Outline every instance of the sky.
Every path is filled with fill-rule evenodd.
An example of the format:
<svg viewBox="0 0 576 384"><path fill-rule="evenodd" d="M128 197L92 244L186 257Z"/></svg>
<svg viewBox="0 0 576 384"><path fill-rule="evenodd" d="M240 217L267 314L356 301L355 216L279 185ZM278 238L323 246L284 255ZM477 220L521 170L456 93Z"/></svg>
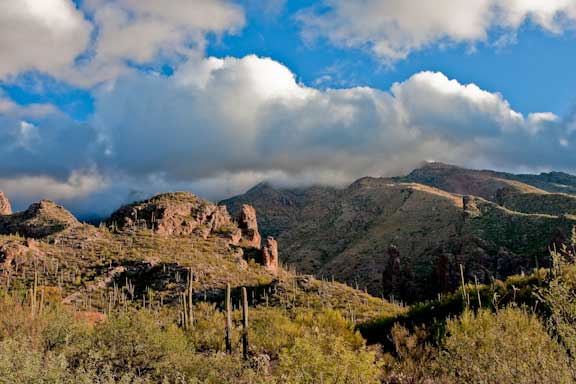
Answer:
<svg viewBox="0 0 576 384"><path fill-rule="evenodd" d="M105 215L124 203L165 191L186 190L212 200L231 197L265 180L282 186L343 185L363 176L388 176L406 173L425 161L442 161L463 166L517 172L567 171L576 174L576 0L345 0L41 0L1 0L0 5L0 187L18 210L41 198L53 199L83 217Z"/></svg>

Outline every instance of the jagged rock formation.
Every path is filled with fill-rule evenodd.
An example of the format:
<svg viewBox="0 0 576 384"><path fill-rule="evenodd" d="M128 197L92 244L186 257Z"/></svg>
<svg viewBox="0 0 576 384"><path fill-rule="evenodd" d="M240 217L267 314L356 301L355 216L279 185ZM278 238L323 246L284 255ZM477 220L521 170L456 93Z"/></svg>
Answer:
<svg viewBox="0 0 576 384"><path fill-rule="evenodd" d="M177 192L158 195L148 200L124 206L112 214L108 222L122 229L152 229L156 234L166 236L181 236L196 235L206 239L211 234L219 234L229 239L232 244L239 244L241 233L234 223L225 206L219 206L186 192Z"/></svg>
<svg viewBox="0 0 576 384"><path fill-rule="evenodd" d="M256 211L251 205L244 205L239 212L237 222L233 220L224 205L217 205L185 192L178 192L159 195L148 200L124 206L115 212L108 221L110 225L115 226L121 230L140 229L146 228L153 230L155 234L162 236L196 236L206 239L212 235L224 238L231 247L231 251L235 256L241 268L247 268L244 259L252 258L276 275L278 271L278 248L276 240L272 238L267 239L263 248L256 215Z"/></svg>
<svg viewBox="0 0 576 384"><path fill-rule="evenodd" d="M262 263L266 269L275 274L279 273L278 272L279 258L278 250L278 246L277 242L273 237L269 236L266 240L262 249Z"/></svg>
<svg viewBox="0 0 576 384"><path fill-rule="evenodd" d="M53 202L48 200L43 200L33 204L26 210L22 212L13 213L12 215L0 216L0 234L18 234L24 237L35 238L40 238L48 236L75 226L81 225L74 216L67 210Z"/></svg>
<svg viewBox="0 0 576 384"><path fill-rule="evenodd" d="M536 265L545 266L548 260L548 247L556 233L567 234L576 223L576 216L570 213L570 202L576 199L568 194L551 193L503 176L494 176L488 171L473 171L469 174L462 168L437 164L403 178L362 178L345 188L313 187L309 188L279 189L262 183L241 196L223 201L233 213L240 212L242 205L251 204L258 210L261 234L275 236L282 251L283 262L294 265L299 272L334 278L352 285L358 285L376 295L383 294L385 272L400 268L400 280L385 292L403 300L435 297L437 292L457 288L460 264L464 265L466 280L473 281L475 274L481 282L489 282L491 278L504 278L510 274L526 272ZM515 206L511 198L503 206L474 194L478 194L497 200L500 190L508 191L509 187L514 189ZM392 244L398 249L400 265L389 251ZM542 198L553 205L530 203ZM458 193L441 190L432 185L442 186ZM424 185L406 179L417 177ZM434 276L449 276L440 280ZM557 197L565 206L555 202Z"/></svg>
<svg viewBox="0 0 576 384"><path fill-rule="evenodd" d="M11 205L9 201L2 191L0 191L0 215L8 215L12 214L12 210Z"/></svg>
<svg viewBox="0 0 576 384"><path fill-rule="evenodd" d="M242 205L238 220L238 226L241 230L242 236L240 243L241 246L246 247L251 247L259 249L261 248L261 236L258 229L258 225L256 215L256 210L252 206L244 204L246 205Z"/></svg>

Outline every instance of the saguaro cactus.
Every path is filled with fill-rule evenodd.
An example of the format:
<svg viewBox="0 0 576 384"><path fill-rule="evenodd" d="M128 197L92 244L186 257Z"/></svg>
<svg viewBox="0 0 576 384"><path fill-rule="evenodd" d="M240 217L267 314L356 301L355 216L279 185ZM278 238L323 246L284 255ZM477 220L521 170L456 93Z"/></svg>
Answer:
<svg viewBox="0 0 576 384"><path fill-rule="evenodd" d="M231 284L227 283L226 290L225 306L226 314L226 333L225 337L226 347L226 352L230 354L232 353L231 333L232 327L232 317L231 310L232 312L231 303L231 290L230 285Z"/></svg>
<svg viewBox="0 0 576 384"><path fill-rule="evenodd" d="M248 334L248 297L246 288L242 286L242 304L243 326L242 338L243 344L243 357L246 361L248 358L248 349L249 345Z"/></svg>
<svg viewBox="0 0 576 384"><path fill-rule="evenodd" d="M36 313L36 309L37 303L36 304L37 298L38 277L38 272L34 272L34 280L33 287L31 290L31 316L33 320L34 318Z"/></svg>
<svg viewBox="0 0 576 384"><path fill-rule="evenodd" d="M193 290L194 272L193 274L191 267L188 272L188 299L187 303L188 305L188 314L187 316L189 329L192 329L194 325L193 322L194 322L193 309Z"/></svg>

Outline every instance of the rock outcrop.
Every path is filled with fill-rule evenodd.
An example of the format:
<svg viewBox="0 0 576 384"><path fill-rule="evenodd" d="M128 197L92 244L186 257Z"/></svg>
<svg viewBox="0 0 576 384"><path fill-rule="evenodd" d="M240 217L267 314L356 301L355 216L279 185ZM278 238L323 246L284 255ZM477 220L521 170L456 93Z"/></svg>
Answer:
<svg viewBox="0 0 576 384"><path fill-rule="evenodd" d="M32 204L27 210L10 215L0 216L0 234L18 234L24 237L31 238L40 238L48 236L72 227L81 225L69 211L49 200L42 200L42 201Z"/></svg>
<svg viewBox="0 0 576 384"><path fill-rule="evenodd" d="M235 244L240 243L241 232L233 222L225 206L219 206L199 198L191 193L180 192L159 195L145 201L124 206L115 212L109 220L110 224L114 225L121 229L152 229L157 235L172 236L179 236L196 235L206 238L212 233L220 234L229 239L230 243Z"/></svg>
<svg viewBox="0 0 576 384"><path fill-rule="evenodd" d="M0 191L0 215L8 215L12 214L12 209L9 201L3 193L4 192Z"/></svg>
<svg viewBox="0 0 576 384"><path fill-rule="evenodd" d="M273 237L269 236L266 240L262 249L262 263L264 267L272 273L277 274L278 272L279 257L278 250L278 246L277 242Z"/></svg>
<svg viewBox="0 0 576 384"><path fill-rule="evenodd" d="M256 215L256 210L250 205L244 204L242 207L238 220L238 227L241 229L242 237L240 241L240 245L244 247L250 247L260 249L261 247L261 236L258 229L258 225Z"/></svg>
<svg viewBox="0 0 576 384"><path fill-rule="evenodd" d="M29 240L23 243L15 240L10 240L0 245L0 266L3 271L6 272L11 269L13 265L17 265L24 264L30 258L38 258L43 256L44 254L38 247L35 241Z"/></svg>
<svg viewBox="0 0 576 384"><path fill-rule="evenodd" d="M462 197L463 203L463 214L465 219L478 217L481 215L481 211L478 208L475 201L473 196L466 195Z"/></svg>

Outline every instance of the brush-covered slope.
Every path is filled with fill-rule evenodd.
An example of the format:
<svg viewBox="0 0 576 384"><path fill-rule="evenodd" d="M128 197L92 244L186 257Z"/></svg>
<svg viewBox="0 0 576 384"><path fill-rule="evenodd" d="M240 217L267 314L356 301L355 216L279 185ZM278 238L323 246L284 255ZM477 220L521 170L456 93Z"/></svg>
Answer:
<svg viewBox="0 0 576 384"><path fill-rule="evenodd" d="M399 308L339 283L320 281L308 276L298 275L280 268L271 270L258 259L259 252L264 252L269 241L264 242L264 247L261 251L246 240L245 236L254 235L243 221L255 222L256 218L243 216L233 219L224 206L219 206L188 193L171 193L122 207L111 216L108 226L95 227L78 223L69 212L58 206L42 202L40 207L0 218L15 224L0 237L0 287L10 292L27 292L36 276L40 290L46 293L45 300L61 301L67 305L88 311L109 311L111 307L167 306L178 309L182 294L186 292L189 273L193 273L193 297L195 302L209 301L222 304L226 284L230 284L236 298L241 287L247 287L252 303L286 307L329 307L347 312L360 319L388 311L396 312ZM34 231L30 232L32 222Z"/></svg>
<svg viewBox="0 0 576 384"><path fill-rule="evenodd" d="M515 273L520 273L546 261L550 242L557 238L564 238L576 221L575 217L561 215L517 212L481 197L463 196L426 185L389 179L363 178L346 188L276 189L264 184L254 188L246 194L223 202L234 212L243 204L252 204L260 213L262 231L276 234L282 251L282 261L295 266L298 270L320 276L334 276L337 280L367 288L373 294L392 295L406 300L433 297L439 292L456 288L459 276L459 264L464 265L467 278L489 281L491 277L502 278ZM458 192L472 192L494 199L497 191L515 184L531 194L546 194L533 187L500 179L477 181L478 188L470 189L471 182L467 178L440 185L447 189L451 185L461 186Z"/></svg>

